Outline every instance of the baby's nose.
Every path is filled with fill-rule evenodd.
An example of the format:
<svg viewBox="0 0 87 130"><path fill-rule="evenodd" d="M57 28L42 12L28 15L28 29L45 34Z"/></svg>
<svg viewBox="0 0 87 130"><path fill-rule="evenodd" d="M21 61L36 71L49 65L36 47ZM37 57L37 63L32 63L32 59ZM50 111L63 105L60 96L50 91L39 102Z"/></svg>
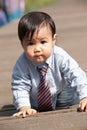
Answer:
<svg viewBox="0 0 87 130"><path fill-rule="evenodd" d="M35 47L35 51L41 51L41 46L40 45L36 45Z"/></svg>

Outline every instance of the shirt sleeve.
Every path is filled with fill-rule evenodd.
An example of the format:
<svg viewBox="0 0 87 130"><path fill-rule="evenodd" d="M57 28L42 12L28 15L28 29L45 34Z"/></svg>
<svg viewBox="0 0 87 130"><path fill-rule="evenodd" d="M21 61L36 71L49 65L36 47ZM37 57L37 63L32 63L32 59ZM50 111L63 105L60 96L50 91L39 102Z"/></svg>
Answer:
<svg viewBox="0 0 87 130"><path fill-rule="evenodd" d="M25 72L24 68L27 68L25 67L27 66L23 67L17 62L13 70L12 79L12 88L13 98L13 102L17 110L20 108L24 106L27 106L31 107L30 101L30 97L31 85L31 81L29 75L27 73L27 69Z"/></svg>
<svg viewBox="0 0 87 130"><path fill-rule="evenodd" d="M85 72L81 69L76 61L69 55L65 52L63 52L64 54L62 57L61 67L61 71L64 76L64 78L71 86L72 87L76 87L76 90L78 94L80 99L85 98L83 97L87 97L87 77Z"/></svg>

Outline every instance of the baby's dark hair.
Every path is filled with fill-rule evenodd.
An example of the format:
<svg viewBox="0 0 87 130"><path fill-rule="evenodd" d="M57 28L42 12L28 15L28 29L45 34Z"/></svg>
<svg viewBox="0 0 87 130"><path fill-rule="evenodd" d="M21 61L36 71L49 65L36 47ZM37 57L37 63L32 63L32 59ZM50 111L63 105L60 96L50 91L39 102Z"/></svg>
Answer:
<svg viewBox="0 0 87 130"><path fill-rule="evenodd" d="M53 20L47 13L41 12L35 11L37 12L30 12L24 15L20 20L18 26L18 35L21 42L25 39L24 38L30 37L28 38L32 39L33 35L36 30L41 24L42 23L44 22L47 26L48 24L50 28L52 33L52 37L56 32L56 29L55 24Z"/></svg>

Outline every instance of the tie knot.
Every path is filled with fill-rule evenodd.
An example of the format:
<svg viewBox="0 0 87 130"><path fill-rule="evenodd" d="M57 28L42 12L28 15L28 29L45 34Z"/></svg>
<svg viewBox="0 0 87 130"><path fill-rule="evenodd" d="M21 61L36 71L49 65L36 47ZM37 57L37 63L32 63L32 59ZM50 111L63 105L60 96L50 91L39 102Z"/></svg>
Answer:
<svg viewBox="0 0 87 130"><path fill-rule="evenodd" d="M41 74L43 76L46 74L48 67L41 67L43 68L38 68L38 70Z"/></svg>

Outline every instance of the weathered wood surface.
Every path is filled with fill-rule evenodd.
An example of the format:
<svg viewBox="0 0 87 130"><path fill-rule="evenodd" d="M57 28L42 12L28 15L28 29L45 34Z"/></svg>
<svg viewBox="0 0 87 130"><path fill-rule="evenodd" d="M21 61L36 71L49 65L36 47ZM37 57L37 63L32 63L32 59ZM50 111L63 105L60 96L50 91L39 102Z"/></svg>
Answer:
<svg viewBox="0 0 87 130"><path fill-rule="evenodd" d="M51 112L39 113L33 116L28 117L23 119L24 118L14 118L10 116L11 117L4 117L0 118L0 130L87 130L87 113L84 112L80 113L82 112L77 112L76 109L65 109L63 110L59 110Z"/></svg>

